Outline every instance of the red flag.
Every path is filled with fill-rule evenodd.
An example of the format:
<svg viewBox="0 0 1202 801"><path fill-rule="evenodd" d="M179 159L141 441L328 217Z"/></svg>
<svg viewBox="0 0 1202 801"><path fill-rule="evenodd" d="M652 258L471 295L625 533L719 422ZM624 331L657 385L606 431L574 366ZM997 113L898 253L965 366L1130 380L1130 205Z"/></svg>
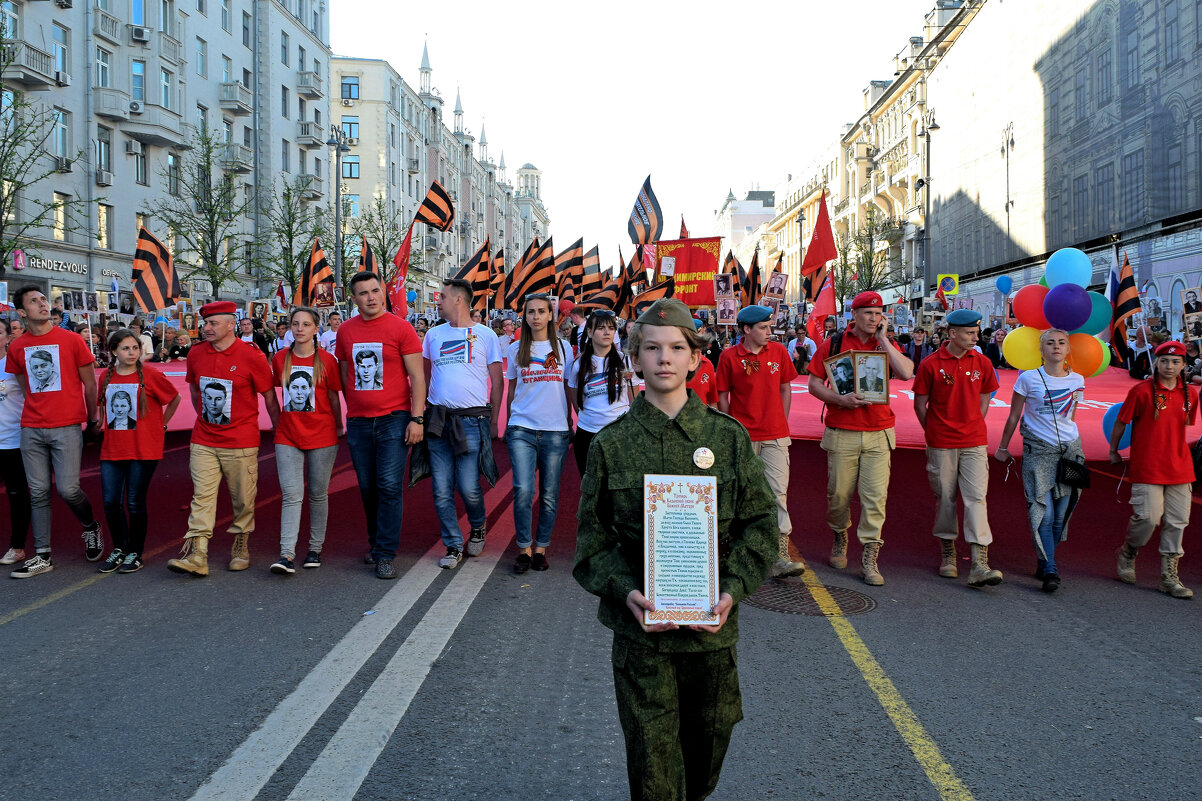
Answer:
<svg viewBox="0 0 1202 801"><path fill-rule="evenodd" d="M833 273L828 273L816 300L807 325L807 333L816 342L821 342L826 318L836 313L833 280Z"/></svg>
<svg viewBox="0 0 1202 801"><path fill-rule="evenodd" d="M275 295L279 299L281 308L286 309L290 307L286 297L283 281L280 279Z"/></svg>
<svg viewBox="0 0 1202 801"><path fill-rule="evenodd" d="M801 275L805 276L816 272L828 262L838 257L838 253L826 203L825 190L823 190L818 215L809 246L806 250L801 268Z"/></svg>
<svg viewBox="0 0 1202 801"><path fill-rule="evenodd" d="M681 223L679 235L679 239L689 239L689 233L682 214Z"/></svg>
<svg viewBox="0 0 1202 801"><path fill-rule="evenodd" d="M935 299L941 306L944 311L949 310L949 304L945 295L943 288L939 286L935 294Z"/></svg>

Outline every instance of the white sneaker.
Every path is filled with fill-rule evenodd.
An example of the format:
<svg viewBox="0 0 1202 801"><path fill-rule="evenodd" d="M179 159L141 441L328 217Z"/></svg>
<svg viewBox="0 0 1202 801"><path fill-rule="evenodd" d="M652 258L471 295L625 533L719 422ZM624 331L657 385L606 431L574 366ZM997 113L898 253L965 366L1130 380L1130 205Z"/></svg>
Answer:
<svg viewBox="0 0 1202 801"><path fill-rule="evenodd" d="M448 547L445 556L439 560L439 566L444 569L454 569L463 561L463 556L460 550L452 547Z"/></svg>
<svg viewBox="0 0 1202 801"><path fill-rule="evenodd" d="M28 560L19 568L15 570L10 574L13 579L24 579L48 572L53 571L53 564L49 554L36 554L33 558Z"/></svg>
<svg viewBox="0 0 1202 801"><path fill-rule="evenodd" d="M0 565L10 565L26 559L26 552L22 549L17 549L9 548L0 561Z"/></svg>

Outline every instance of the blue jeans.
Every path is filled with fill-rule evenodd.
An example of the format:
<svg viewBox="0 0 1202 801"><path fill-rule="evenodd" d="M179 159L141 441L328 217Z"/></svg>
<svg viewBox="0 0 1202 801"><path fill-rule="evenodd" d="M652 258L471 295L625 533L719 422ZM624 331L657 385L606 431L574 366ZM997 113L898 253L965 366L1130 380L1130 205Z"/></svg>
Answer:
<svg viewBox="0 0 1202 801"><path fill-rule="evenodd" d="M114 548L124 552L142 554L144 550L148 526L148 514L146 501L149 485L158 464L158 460L121 460L117 461L101 460L100 467L104 510Z"/></svg>
<svg viewBox="0 0 1202 801"><path fill-rule="evenodd" d="M369 546L374 559L394 559L399 545L403 511L404 474L407 461L408 447L405 443L405 431L410 421L410 412L398 410L379 417L348 417L347 422L347 443L356 474L365 511Z"/></svg>
<svg viewBox="0 0 1202 801"><path fill-rule="evenodd" d="M568 431L538 431L512 425L507 428L505 439L509 452L513 476L513 510L516 533L516 542L519 549L529 548L531 544L531 522L536 468L538 473L539 511L535 544L542 549L549 546L557 515L559 486L569 441Z"/></svg>
<svg viewBox="0 0 1202 801"><path fill-rule="evenodd" d="M434 505L440 522L441 536L444 546L463 551L463 535L459 527L454 494L456 488L463 500L470 527L477 528L485 525L486 514L480 482L479 455L480 447L491 447L491 424L488 418L464 417L462 421L468 443L468 452L458 456L453 453L450 441L442 437L427 437L432 476Z"/></svg>
<svg viewBox="0 0 1202 801"><path fill-rule="evenodd" d="M1045 498L1044 503L1047 509L1041 522L1038 533L1037 549L1042 553L1039 562L1045 573L1058 573L1054 555L1056 546L1063 538L1063 533L1066 515L1071 501L1072 493L1066 493L1058 499L1053 499L1053 494L1050 489Z"/></svg>

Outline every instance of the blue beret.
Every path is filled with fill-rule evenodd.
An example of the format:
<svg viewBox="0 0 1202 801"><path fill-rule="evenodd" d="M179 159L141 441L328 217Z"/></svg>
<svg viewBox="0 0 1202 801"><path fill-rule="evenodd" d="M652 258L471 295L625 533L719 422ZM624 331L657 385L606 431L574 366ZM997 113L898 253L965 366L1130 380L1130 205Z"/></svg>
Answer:
<svg viewBox="0 0 1202 801"><path fill-rule="evenodd" d="M961 327L978 325L982 319L982 314L978 312L967 309L957 309L946 315L945 321L948 326Z"/></svg>
<svg viewBox="0 0 1202 801"><path fill-rule="evenodd" d="M737 323L740 325L754 325L772 319L772 312L769 307L760 305L753 305L744 308L737 314Z"/></svg>

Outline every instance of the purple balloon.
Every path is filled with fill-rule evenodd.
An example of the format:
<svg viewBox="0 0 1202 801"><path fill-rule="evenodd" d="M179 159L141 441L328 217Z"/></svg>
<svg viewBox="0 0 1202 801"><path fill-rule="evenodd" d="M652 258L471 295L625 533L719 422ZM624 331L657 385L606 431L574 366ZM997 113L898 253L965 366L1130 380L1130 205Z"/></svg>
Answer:
<svg viewBox="0 0 1202 801"><path fill-rule="evenodd" d="M1071 331L1085 324L1092 313L1092 302L1087 291L1079 285L1064 283L1051 288L1045 298L1043 306L1044 315L1052 327Z"/></svg>

